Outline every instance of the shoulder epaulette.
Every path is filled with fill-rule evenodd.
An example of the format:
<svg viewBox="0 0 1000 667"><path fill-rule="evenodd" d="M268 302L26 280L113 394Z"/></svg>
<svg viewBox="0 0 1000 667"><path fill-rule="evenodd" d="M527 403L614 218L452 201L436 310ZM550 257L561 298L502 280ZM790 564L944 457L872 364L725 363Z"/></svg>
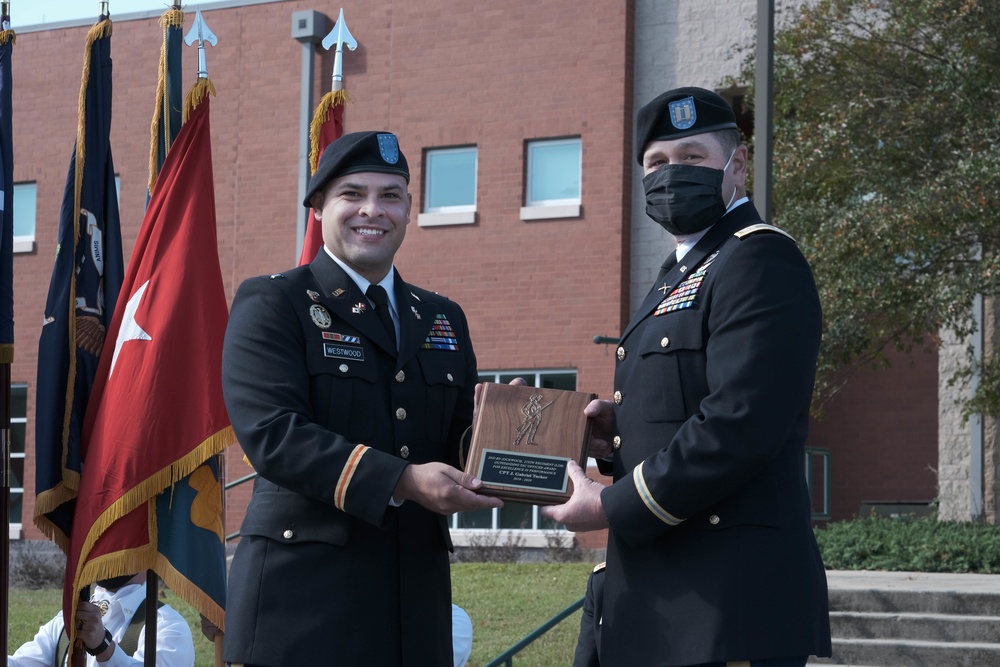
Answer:
<svg viewBox="0 0 1000 667"><path fill-rule="evenodd" d="M606 561L598 564L593 568L593 572L596 573L603 571L606 567Z"/></svg>
<svg viewBox="0 0 1000 667"><path fill-rule="evenodd" d="M736 231L734 234L737 238L742 239L753 234L764 231L775 232L783 235L795 242L795 240L790 234L779 228L766 223L758 223Z"/></svg>
<svg viewBox="0 0 1000 667"><path fill-rule="evenodd" d="M273 280L284 278L284 275L280 273L270 274L269 279Z"/></svg>

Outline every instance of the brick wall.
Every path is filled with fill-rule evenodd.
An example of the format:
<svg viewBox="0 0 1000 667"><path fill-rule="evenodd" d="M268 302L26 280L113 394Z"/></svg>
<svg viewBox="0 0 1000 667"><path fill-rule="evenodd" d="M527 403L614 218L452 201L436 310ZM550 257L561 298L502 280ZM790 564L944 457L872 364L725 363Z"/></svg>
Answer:
<svg viewBox="0 0 1000 667"><path fill-rule="evenodd" d="M593 344L593 335L616 333L624 325L629 173L625 127L632 115L630 78L624 76L632 55L630 3L553 1L512 8L441 0L415 2L344 3L348 24L361 46L344 57L345 86L356 101L345 112L346 130L387 129L397 132L412 170L413 219L396 265L405 279L440 292L461 303L467 310L481 368L576 368L581 391L608 392L614 366L604 347ZM294 266L296 239L300 44L289 36L293 11L318 10L335 19L341 4L290 1L202 11L220 44L207 48L208 71L220 94L211 103L220 262L229 298L244 278ZM73 140L86 26L21 33L14 52L15 181L38 181L37 251L15 257L16 358L12 378L29 384L28 457L25 484L25 538L41 537L30 521L33 497L34 384L38 337L55 247L59 209ZM112 47L115 89L112 146L121 181L121 207L126 254L133 248L144 204L149 135L161 34L156 18L116 21ZM524 144L528 139L581 136L583 149L582 213L579 218L529 222L518 219L524 191ZM444 228L419 228L414 221L422 203L422 149L472 143L480 150L477 224ZM236 530L251 489L247 485L230 493L227 531ZM317 67L315 98L329 89L333 57L325 52ZM229 451L226 475L230 481L247 473L240 451ZM194 48L185 50L185 88L194 81L198 57Z"/></svg>

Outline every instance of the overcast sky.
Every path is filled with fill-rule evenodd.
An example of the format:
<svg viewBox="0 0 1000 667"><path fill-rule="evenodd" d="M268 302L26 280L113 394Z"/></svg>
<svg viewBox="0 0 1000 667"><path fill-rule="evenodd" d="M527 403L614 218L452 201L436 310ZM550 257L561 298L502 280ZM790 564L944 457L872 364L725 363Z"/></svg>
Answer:
<svg viewBox="0 0 1000 667"><path fill-rule="evenodd" d="M11 27L16 31L18 27L23 26L71 20L88 19L97 19L101 6L99 0L10 0ZM109 0L109 9L112 16L147 10L165 9L172 3L165 0Z"/></svg>

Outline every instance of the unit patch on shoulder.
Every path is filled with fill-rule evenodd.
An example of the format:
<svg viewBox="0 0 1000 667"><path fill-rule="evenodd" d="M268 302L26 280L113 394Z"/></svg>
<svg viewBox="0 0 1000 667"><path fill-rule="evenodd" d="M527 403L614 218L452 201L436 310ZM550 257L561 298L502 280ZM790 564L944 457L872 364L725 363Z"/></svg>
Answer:
<svg viewBox="0 0 1000 667"><path fill-rule="evenodd" d="M779 228L766 223L758 223L736 231L734 234L737 238L742 239L748 236L764 231L779 233L785 236L795 242L795 240L790 234Z"/></svg>

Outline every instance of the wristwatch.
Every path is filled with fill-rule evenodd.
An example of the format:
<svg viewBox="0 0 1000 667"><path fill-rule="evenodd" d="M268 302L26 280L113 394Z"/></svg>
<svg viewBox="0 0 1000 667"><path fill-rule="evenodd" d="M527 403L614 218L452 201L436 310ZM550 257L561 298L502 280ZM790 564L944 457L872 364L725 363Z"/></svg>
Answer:
<svg viewBox="0 0 1000 667"><path fill-rule="evenodd" d="M113 641L113 637L109 630L105 629L105 635L101 643L97 647L93 648L88 647L84 644L85 651L90 655L95 657L101 654L111 646Z"/></svg>

